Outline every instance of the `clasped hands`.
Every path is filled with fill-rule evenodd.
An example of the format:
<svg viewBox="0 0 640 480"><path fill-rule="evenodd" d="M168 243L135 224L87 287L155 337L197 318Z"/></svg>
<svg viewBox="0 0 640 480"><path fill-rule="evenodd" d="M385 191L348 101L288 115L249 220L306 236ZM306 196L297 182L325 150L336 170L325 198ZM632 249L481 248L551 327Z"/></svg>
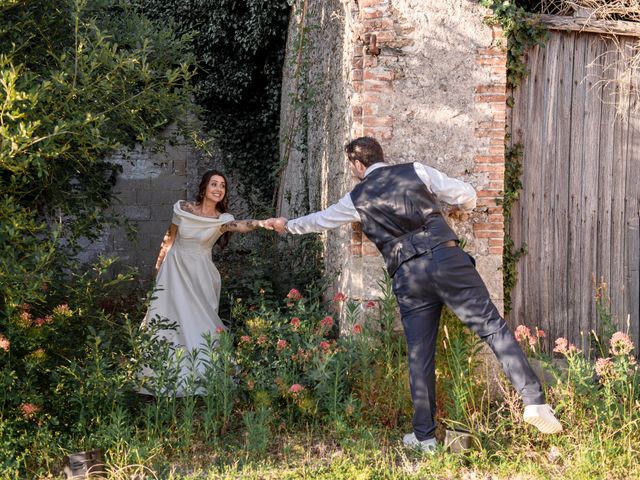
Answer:
<svg viewBox="0 0 640 480"><path fill-rule="evenodd" d="M281 234L286 231L285 226L288 220L287 218L283 217L276 218L272 218L264 220L261 220L258 222L259 226L268 230L273 230Z"/></svg>

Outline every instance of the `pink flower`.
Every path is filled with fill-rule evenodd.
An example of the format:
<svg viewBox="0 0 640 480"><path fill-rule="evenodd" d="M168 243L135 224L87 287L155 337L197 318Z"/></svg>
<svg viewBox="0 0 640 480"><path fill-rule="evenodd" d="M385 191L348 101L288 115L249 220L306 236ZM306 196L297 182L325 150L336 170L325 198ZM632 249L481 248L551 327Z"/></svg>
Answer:
<svg viewBox="0 0 640 480"><path fill-rule="evenodd" d="M37 413L41 411L41 407L37 405L30 403L23 403L19 407L25 419L30 419L34 417Z"/></svg>
<svg viewBox="0 0 640 480"><path fill-rule="evenodd" d="M555 340L555 347L553 350L554 352L563 354L567 352L568 340L562 337L559 338Z"/></svg>
<svg viewBox="0 0 640 480"><path fill-rule="evenodd" d="M259 345L263 345L267 343L267 338L265 335L261 335L257 338L256 343Z"/></svg>
<svg viewBox="0 0 640 480"><path fill-rule="evenodd" d="M280 339L277 341L276 348L279 352L280 351L286 348L288 344L288 342L287 341L283 339Z"/></svg>
<svg viewBox="0 0 640 480"><path fill-rule="evenodd" d="M9 351L10 346L10 342L5 336L0 334L0 349L5 351L5 352Z"/></svg>
<svg viewBox="0 0 640 480"><path fill-rule="evenodd" d="M362 332L362 325L358 324L355 324L353 327L353 333L356 334L361 334Z"/></svg>
<svg viewBox="0 0 640 480"><path fill-rule="evenodd" d="M320 325L325 328L330 328L333 326L334 322L332 317L330 316L326 316L321 320Z"/></svg>
<svg viewBox="0 0 640 480"><path fill-rule="evenodd" d="M333 302L335 303L342 302L346 300L346 298L345 294L341 292L337 292L333 298Z"/></svg>
<svg viewBox="0 0 640 480"><path fill-rule="evenodd" d="M557 339L556 338L554 352L566 355L578 352L577 346L570 344L566 338L561 337Z"/></svg>
<svg viewBox="0 0 640 480"><path fill-rule="evenodd" d="M251 337L247 335L244 335L240 337L240 343L250 343L251 341Z"/></svg>
<svg viewBox="0 0 640 480"><path fill-rule="evenodd" d="M20 317L20 325L25 328L31 326L32 322L32 316L30 312L26 310L25 310L20 313L19 319Z"/></svg>
<svg viewBox="0 0 640 480"><path fill-rule="evenodd" d="M376 301L370 300L366 303L365 308L367 309L371 309L376 307L377 305Z"/></svg>
<svg viewBox="0 0 640 480"><path fill-rule="evenodd" d="M546 334L543 330L539 329L536 326L536 336L539 338L546 338Z"/></svg>
<svg viewBox="0 0 640 480"><path fill-rule="evenodd" d="M319 345L322 350L326 352L327 351L329 350L330 346L329 342L325 341L321 341Z"/></svg>
<svg viewBox="0 0 640 480"><path fill-rule="evenodd" d="M290 392L294 394L298 394L302 392L305 388L305 387L299 384L293 384L289 389Z"/></svg>
<svg viewBox="0 0 640 480"><path fill-rule="evenodd" d="M524 325L518 325L514 333L515 338L519 342L528 341L531 337L531 333L530 329L526 326Z"/></svg>
<svg viewBox="0 0 640 480"><path fill-rule="evenodd" d="M595 368L596 373L600 378L612 377L614 372L613 363L610 358L600 358L596 361Z"/></svg>
<svg viewBox="0 0 640 480"><path fill-rule="evenodd" d="M217 334L221 334L225 332L226 331L223 327L219 326L215 328L217 329L215 330Z"/></svg>
<svg viewBox="0 0 640 480"><path fill-rule="evenodd" d="M634 347L632 342L629 336L622 332L618 331L613 334L610 341L610 353L617 356L620 355L626 355L630 354Z"/></svg>
<svg viewBox="0 0 640 480"><path fill-rule="evenodd" d="M290 324L292 328L293 331L297 331L299 328L301 324L301 322L299 318L297 317L293 317L290 322Z"/></svg>
<svg viewBox="0 0 640 480"><path fill-rule="evenodd" d="M291 300L296 301L303 299L301 294L297 289L293 288L288 292L286 299L287 298Z"/></svg>

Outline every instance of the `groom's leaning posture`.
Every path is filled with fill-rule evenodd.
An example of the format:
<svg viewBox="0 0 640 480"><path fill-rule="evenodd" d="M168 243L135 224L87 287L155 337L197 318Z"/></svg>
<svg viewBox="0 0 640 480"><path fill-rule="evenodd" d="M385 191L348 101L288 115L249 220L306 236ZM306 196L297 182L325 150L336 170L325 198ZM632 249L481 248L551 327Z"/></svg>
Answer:
<svg viewBox="0 0 640 480"><path fill-rule="evenodd" d="M381 146L374 138L360 137L345 146L346 157L359 184L335 204L322 211L291 220L282 217L268 220L266 225L281 233L303 234L322 231L353 222L361 222L363 231L383 255L387 269L393 280L393 290L398 300L408 348L411 393L414 407L413 432L404 436L403 443L429 452L435 448L435 357L437 332L442 306L446 305L492 349L510 381L522 397L525 406L523 419L545 433L558 433L562 427L545 399L541 385L514 337L491 300L488 292L470 257L457 246L457 237L442 217L439 202L446 202L468 212L475 208L476 194L472 186L462 181L450 178L439 171L419 163L390 165L385 163Z"/></svg>

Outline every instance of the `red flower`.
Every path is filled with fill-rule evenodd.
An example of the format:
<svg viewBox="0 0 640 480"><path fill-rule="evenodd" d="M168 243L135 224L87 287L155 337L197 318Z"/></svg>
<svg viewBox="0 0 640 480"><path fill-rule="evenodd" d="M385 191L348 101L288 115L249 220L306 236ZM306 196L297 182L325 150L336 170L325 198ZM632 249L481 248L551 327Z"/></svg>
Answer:
<svg viewBox="0 0 640 480"><path fill-rule="evenodd" d="M4 336L0 334L0 349L5 351L6 352L9 350L10 346L10 341Z"/></svg>
<svg viewBox="0 0 640 480"><path fill-rule="evenodd" d="M518 325L514 333L515 338L519 342L524 341L528 341L531 337L531 332L529 328L527 326L523 325Z"/></svg>
<svg viewBox="0 0 640 480"><path fill-rule="evenodd" d="M37 405L30 403L23 403L19 407L25 419L30 419L34 417L37 413L41 411L41 407Z"/></svg>
<svg viewBox="0 0 640 480"><path fill-rule="evenodd" d="M610 340L610 353L617 356L622 355L627 355L631 353L634 347L632 341L628 335L622 332L618 331L613 334Z"/></svg>
<svg viewBox="0 0 640 480"><path fill-rule="evenodd" d="M341 292L337 292L333 298L333 302L335 303L342 302L346 300L346 298L345 294Z"/></svg>
<svg viewBox="0 0 640 480"><path fill-rule="evenodd" d="M287 341L283 339L280 339L277 341L276 348L279 352L280 351L286 348L288 344L288 342Z"/></svg>
<svg viewBox="0 0 640 480"><path fill-rule="evenodd" d="M353 332L354 334L358 334L362 333L362 325L358 324L355 324L353 327Z"/></svg>
<svg viewBox="0 0 640 480"><path fill-rule="evenodd" d="M566 338L561 337L555 340L555 345L556 345L552 352L554 352L566 355L569 354L578 353L579 351L575 345L569 343Z"/></svg>
<svg viewBox="0 0 640 480"><path fill-rule="evenodd" d="M30 327L32 324L32 316L30 312L26 310L25 310L20 313L19 319L20 317L20 325L24 328Z"/></svg>
<svg viewBox="0 0 640 480"><path fill-rule="evenodd" d="M333 326L334 322L332 317L331 316L327 316L323 318L320 323L321 326L326 328L330 328Z"/></svg>
<svg viewBox="0 0 640 480"><path fill-rule="evenodd" d="M374 308L377 306L376 302L372 300L371 300L366 303L365 308L369 309Z"/></svg>
<svg viewBox="0 0 640 480"><path fill-rule="evenodd" d="M73 315L72 311L67 304L61 304L54 308L53 313L57 315L66 316L64 317L69 317Z"/></svg>
<svg viewBox="0 0 640 480"><path fill-rule="evenodd" d="M293 331L297 331L299 328L301 324L301 322L299 318L297 317L293 317L290 322L290 324L292 328Z"/></svg>
<svg viewBox="0 0 640 480"><path fill-rule="evenodd" d="M329 342L325 341L321 341L319 345L321 349L325 351L325 352L329 350L330 346Z"/></svg>
<svg viewBox="0 0 640 480"><path fill-rule="evenodd" d="M305 388L305 387L299 384L293 384L289 389L290 392L294 394L298 394L304 390Z"/></svg>
<svg viewBox="0 0 640 480"><path fill-rule="evenodd" d="M302 299L302 295L301 294L297 289L293 288L292 288L287 295L286 299L287 298L294 301L297 301Z"/></svg>

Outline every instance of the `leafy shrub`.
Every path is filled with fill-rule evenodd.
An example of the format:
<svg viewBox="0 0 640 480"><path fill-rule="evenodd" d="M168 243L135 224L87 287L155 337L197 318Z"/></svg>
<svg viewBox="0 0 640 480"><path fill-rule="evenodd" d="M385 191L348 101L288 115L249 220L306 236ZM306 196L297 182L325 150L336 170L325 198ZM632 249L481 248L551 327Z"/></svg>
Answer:
<svg viewBox="0 0 640 480"><path fill-rule="evenodd" d="M118 284L130 280L128 273L111 279L106 273L110 262L99 262L93 270L79 267L73 259L82 242L94 240L112 219L107 213L118 168L104 160L116 148L148 139L182 113L189 103L192 62L185 41L164 25L155 24L118 0L79 0L18 2L2 0L0 4L0 171L0 338L3 347L0 353L0 428L9 439L0 448L0 470L14 468L23 473L38 463L45 464L60 453L59 444L72 448L84 445L94 433L104 427L113 411L128 401L132 369L126 366L131 331L122 307L114 314L112 295Z"/></svg>

